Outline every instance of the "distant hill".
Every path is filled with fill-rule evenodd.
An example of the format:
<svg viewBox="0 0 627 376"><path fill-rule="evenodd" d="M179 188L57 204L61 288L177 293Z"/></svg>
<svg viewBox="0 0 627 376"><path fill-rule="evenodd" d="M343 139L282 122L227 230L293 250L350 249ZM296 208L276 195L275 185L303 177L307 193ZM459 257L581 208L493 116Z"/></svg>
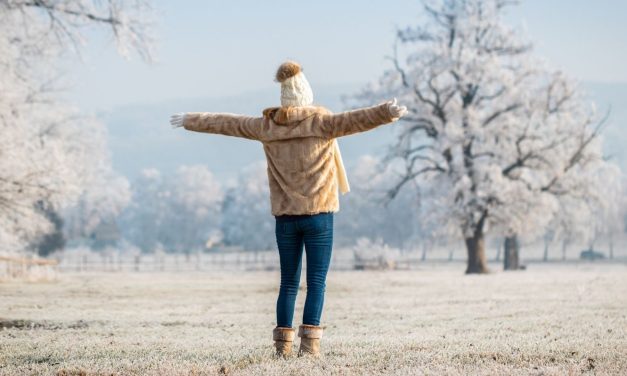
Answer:
<svg viewBox="0 0 627 376"><path fill-rule="evenodd" d="M170 114L177 112L198 111L229 112L259 116L264 108L279 105L279 89L275 87L231 97L182 99L165 103L151 103L119 107L107 112L100 113L99 117L106 123L109 131L109 143L112 153L114 168L132 180L142 169L153 167L165 172L173 171L177 166L185 164L204 164L222 180L233 179L241 168L264 157L261 144L253 141L231 137L190 132L180 129L172 130L168 122ZM605 135L605 150L621 167L623 171L627 170L627 84L610 84L588 83L583 86L596 102L600 113L604 113L611 104L612 114ZM394 140L393 126L378 128L372 131L339 139L347 169L363 154L383 154L387 146ZM314 87L316 103L327 107L334 111L343 111L341 95L353 93L360 89L358 83L323 87Z"/></svg>

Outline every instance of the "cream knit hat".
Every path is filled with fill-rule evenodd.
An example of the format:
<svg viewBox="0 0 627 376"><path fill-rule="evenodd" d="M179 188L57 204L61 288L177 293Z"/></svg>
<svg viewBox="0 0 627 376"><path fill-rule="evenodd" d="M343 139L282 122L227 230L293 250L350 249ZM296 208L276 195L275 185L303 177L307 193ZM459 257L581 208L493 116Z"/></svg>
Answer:
<svg viewBox="0 0 627 376"><path fill-rule="evenodd" d="M298 63L291 61L287 61L280 66L276 75L276 80L281 83L281 104L283 107L294 106L308 106L313 104L313 93L308 81L302 71L302 69Z"/></svg>
<svg viewBox="0 0 627 376"><path fill-rule="evenodd" d="M313 103L313 93L308 81L303 73L300 65L293 61L287 61L278 68L276 75L276 81L281 82L281 107L288 107L311 106ZM334 157L336 166L339 189L342 195L350 191L346 173L338 144L336 139L334 139Z"/></svg>

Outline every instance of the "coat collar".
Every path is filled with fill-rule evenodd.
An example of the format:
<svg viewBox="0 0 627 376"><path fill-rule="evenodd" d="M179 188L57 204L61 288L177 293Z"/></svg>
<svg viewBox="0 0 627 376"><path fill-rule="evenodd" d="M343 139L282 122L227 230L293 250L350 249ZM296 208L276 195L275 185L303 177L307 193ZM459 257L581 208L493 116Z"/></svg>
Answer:
<svg viewBox="0 0 627 376"><path fill-rule="evenodd" d="M295 106L293 107L271 107L263 110L263 117L273 120L278 125L288 125L292 123L301 121L316 114L329 114L332 112L321 106Z"/></svg>

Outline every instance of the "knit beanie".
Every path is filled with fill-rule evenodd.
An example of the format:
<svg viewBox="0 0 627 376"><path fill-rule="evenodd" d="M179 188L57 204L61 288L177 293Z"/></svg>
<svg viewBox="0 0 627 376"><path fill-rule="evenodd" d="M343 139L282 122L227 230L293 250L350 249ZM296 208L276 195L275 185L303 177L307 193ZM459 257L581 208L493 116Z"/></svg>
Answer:
<svg viewBox="0 0 627 376"><path fill-rule="evenodd" d="M281 83L281 107L304 106L311 106L313 103L313 92L306 78L303 73L300 65L293 61L287 61L281 64L276 73L276 81ZM350 187L337 140L333 140L334 144L334 160L336 167L338 184L340 192L344 194L350 191Z"/></svg>
<svg viewBox="0 0 627 376"><path fill-rule="evenodd" d="M278 68L276 75L276 81L281 82L281 104L283 107L296 106L308 106L313 104L313 92L299 64L293 61L287 61Z"/></svg>

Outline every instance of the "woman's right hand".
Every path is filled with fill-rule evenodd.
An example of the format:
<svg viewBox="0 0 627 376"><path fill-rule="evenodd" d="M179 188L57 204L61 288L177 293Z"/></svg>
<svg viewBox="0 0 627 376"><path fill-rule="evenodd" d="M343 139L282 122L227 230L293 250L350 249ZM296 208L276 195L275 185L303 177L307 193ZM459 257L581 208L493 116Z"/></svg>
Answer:
<svg viewBox="0 0 627 376"><path fill-rule="evenodd" d="M173 128L177 128L183 126L184 121L185 117L185 113L177 113L172 115L171 114L170 123L172 127Z"/></svg>

